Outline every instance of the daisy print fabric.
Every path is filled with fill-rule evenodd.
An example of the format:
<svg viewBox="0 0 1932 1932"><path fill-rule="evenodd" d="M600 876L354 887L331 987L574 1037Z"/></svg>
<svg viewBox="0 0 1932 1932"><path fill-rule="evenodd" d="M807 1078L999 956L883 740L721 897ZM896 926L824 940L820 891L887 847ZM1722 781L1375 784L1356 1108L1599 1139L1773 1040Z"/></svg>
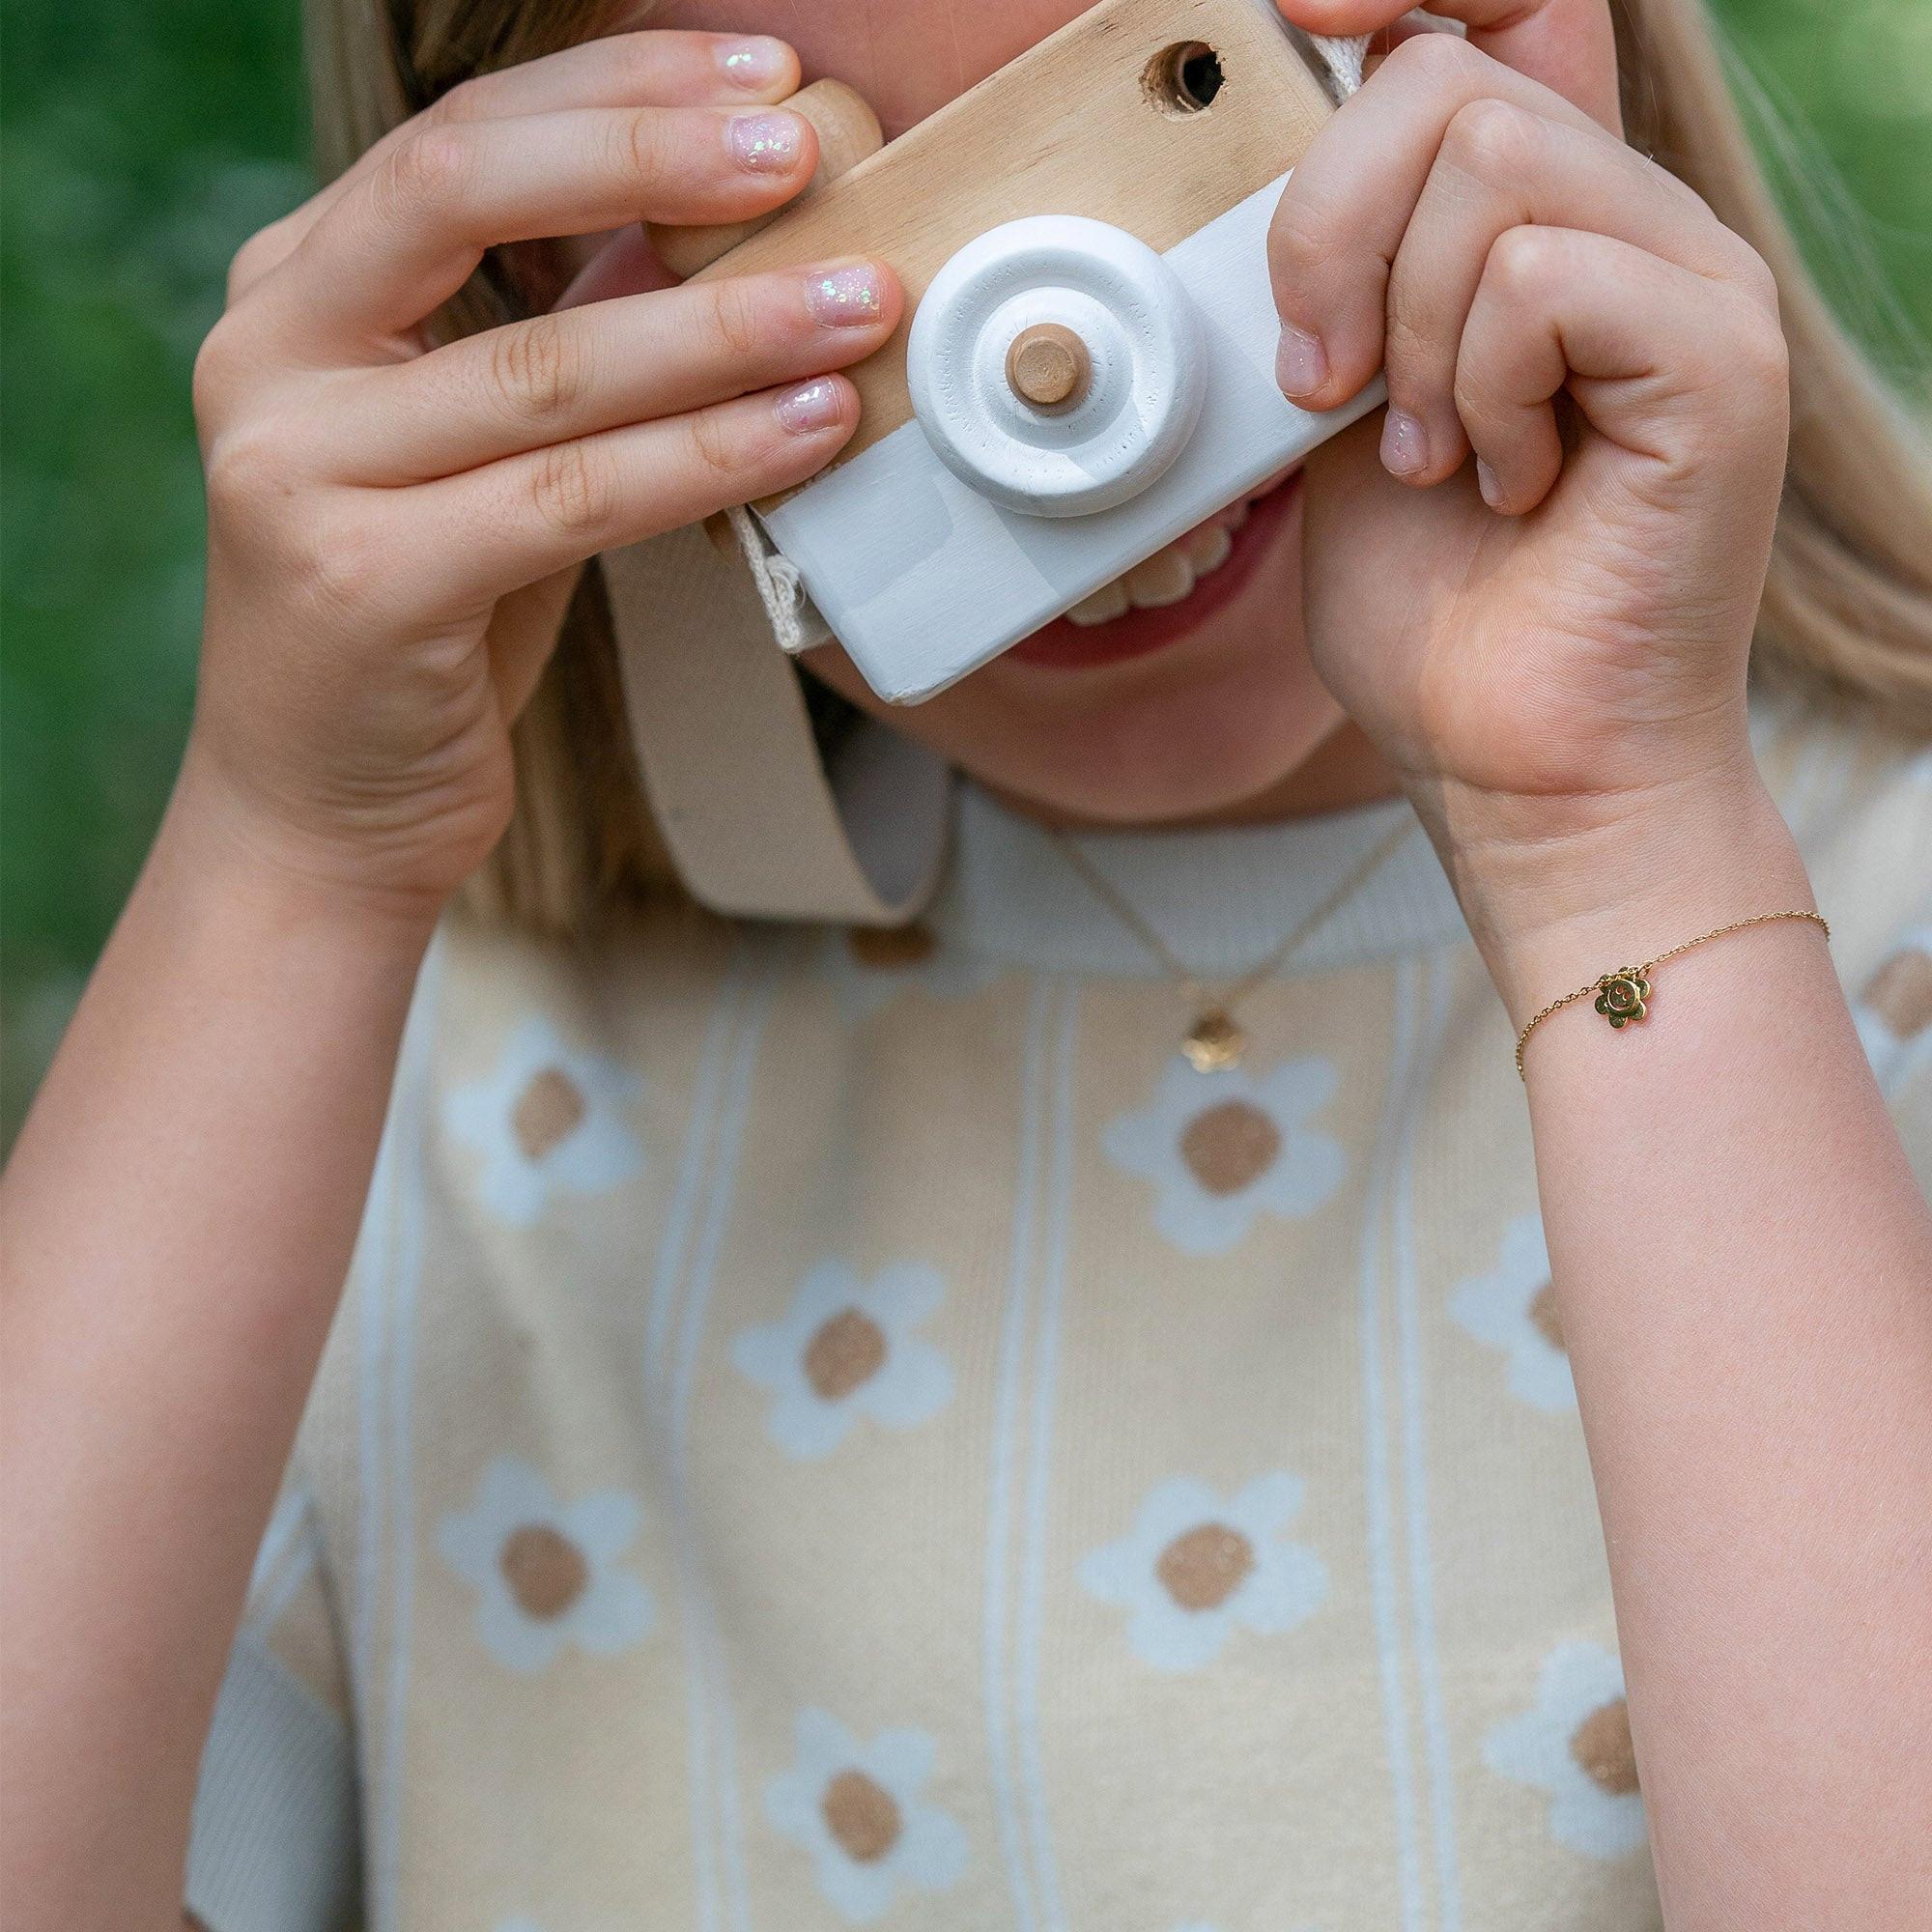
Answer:
<svg viewBox="0 0 1932 1932"><path fill-rule="evenodd" d="M607 1192L631 1179L642 1166L642 1151L627 1121L641 1089L638 1077L614 1062L569 1046L546 1015L527 1017L507 1040L491 1074L453 1089L445 1101L445 1126L453 1139L481 1157L476 1184L479 1200L494 1217L515 1228L531 1227L556 1194L585 1196Z"/></svg>
<svg viewBox="0 0 1932 1932"><path fill-rule="evenodd" d="M849 1024L859 1023L908 992L917 991L934 999L963 999L979 991L996 976L997 966L957 947L945 947L926 923L916 922L896 928L838 927L828 929L819 951L819 970L833 988L841 1014Z"/></svg>
<svg viewBox="0 0 1932 1932"><path fill-rule="evenodd" d="M1236 1068L1202 1072L1178 1054L1167 1065L1148 1106L1114 1119L1103 1131L1102 1149L1113 1164L1151 1184L1153 1226L1175 1247L1196 1256L1225 1254L1242 1242L1260 1214L1292 1220L1313 1214L1339 1187L1347 1166L1342 1147L1311 1122L1336 1093L1340 1077L1333 1063L1318 1056L1293 1060L1258 1075Z"/></svg>
<svg viewBox="0 0 1932 1932"><path fill-rule="evenodd" d="M616 1490L599 1492L561 1505L541 1474L527 1463L504 1457L489 1466L468 1510L448 1515L439 1526L438 1546L446 1562L475 1590L474 1628L486 1650L506 1668L525 1674L542 1671L570 1644L600 1658L618 1655L639 1640L653 1625L654 1606L647 1589L619 1561L636 1538L642 1515L636 1499Z"/></svg>
<svg viewBox="0 0 1932 1932"><path fill-rule="evenodd" d="M1576 1408L1575 1385L1561 1327L1541 1219L1533 1212L1515 1220L1506 1232L1494 1269L1458 1285L1449 1303L1454 1320L1476 1341L1504 1354L1508 1391L1517 1399L1548 1413Z"/></svg>
<svg viewBox="0 0 1932 1932"><path fill-rule="evenodd" d="M1557 1843L1595 1860L1618 1860L1645 1842L1646 1829L1620 1660L1599 1645L1579 1641L1561 1644L1548 1656L1538 1678L1535 1707L1491 1731L1483 1753L1492 1770L1548 1795L1548 1833Z"/></svg>
<svg viewBox="0 0 1932 1932"><path fill-rule="evenodd" d="M772 1828L811 1856L817 1888L846 1921L867 1925L881 1918L902 1889L941 1893L958 1883L968 1864L968 1842L958 1821L925 1796L937 1763L937 1745L928 1733L910 1728L887 1730L864 1744L822 1709L807 1709L796 1719L794 1762L766 1786L765 1811Z"/></svg>
<svg viewBox="0 0 1932 1932"><path fill-rule="evenodd" d="M1304 1485L1293 1474L1275 1472L1257 1478L1228 1499L1192 1477L1173 1476L1148 1492L1128 1535L1089 1554L1080 1564L1079 1580L1092 1595L1128 1611L1127 1641L1140 1660L1159 1670L1187 1672L1211 1662L1236 1628L1262 1635L1279 1635L1295 1628L1318 1608L1327 1592L1327 1572L1316 1553L1281 1534L1302 1505Z"/></svg>
<svg viewBox="0 0 1932 1932"><path fill-rule="evenodd" d="M741 1332L731 1353L739 1372L772 1393L766 1428L772 1441L793 1460L813 1461L832 1454L863 1418L890 1430L911 1429L938 1414L952 1397L954 1377L943 1351L918 1332L944 1300L945 1285L936 1269L911 1261L890 1264L867 1284L844 1262L828 1259L805 1276L781 1321Z"/></svg>

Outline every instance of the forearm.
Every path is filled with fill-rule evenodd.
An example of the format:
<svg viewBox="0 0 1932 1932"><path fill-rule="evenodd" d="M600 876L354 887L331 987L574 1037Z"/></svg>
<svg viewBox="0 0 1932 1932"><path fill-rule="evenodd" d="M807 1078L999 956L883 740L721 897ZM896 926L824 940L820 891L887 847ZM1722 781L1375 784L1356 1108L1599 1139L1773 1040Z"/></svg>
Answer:
<svg viewBox="0 0 1932 1932"><path fill-rule="evenodd" d="M398 1041L427 932L416 919L308 890L250 847L185 781L20 1138L5 1181L9 1715L11 1894L47 1924L170 1923L199 1749L247 1577L347 1267L384 1115Z"/></svg>
<svg viewBox="0 0 1932 1932"><path fill-rule="evenodd" d="M1648 1017L1616 1033L1584 1001L1543 1022L1524 1050L1538 1173L1553 1279L1600 1499L1653 1847L1671 1932L1932 1921L1932 1225L1858 1043L1822 933L1805 923L1782 922L1725 936L1657 968ZM1653 819L1558 843L1495 881L1473 860L1463 883L1514 1023L1573 987L1738 917L1813 903L1795 844L1754 779L1703 799L1657 800Z"/></svg>

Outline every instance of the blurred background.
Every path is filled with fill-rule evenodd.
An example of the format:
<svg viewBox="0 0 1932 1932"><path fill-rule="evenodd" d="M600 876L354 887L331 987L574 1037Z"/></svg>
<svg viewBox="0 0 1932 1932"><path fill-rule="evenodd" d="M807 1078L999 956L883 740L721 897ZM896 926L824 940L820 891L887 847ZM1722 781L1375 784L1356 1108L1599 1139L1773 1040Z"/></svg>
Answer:
<svg viewBox="0 0 1932 1932"><path fill-rule="evenodd" d="M195 348L217 313L228 257L242 239L309 193L298 0L20 0L9 10L0 77L0 1146L9 1140L140 862L167 792L190 713L201 589L202 508L187 384ZM1798 130L1783 163L1809 246L1857 326L1902 384L1929 403L1920 341L1932 320L1932 0L1717 0L1747 78ZM1862 271L1866 243L1882 269L1875 284Z"/></svg>

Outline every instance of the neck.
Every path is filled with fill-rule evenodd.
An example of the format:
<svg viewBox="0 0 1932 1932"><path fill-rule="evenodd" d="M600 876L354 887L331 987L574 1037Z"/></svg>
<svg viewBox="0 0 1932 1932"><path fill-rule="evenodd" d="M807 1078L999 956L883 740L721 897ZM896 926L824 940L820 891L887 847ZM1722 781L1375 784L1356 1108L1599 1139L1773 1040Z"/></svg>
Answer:
<svg viewBox="0 0 1932 1932"><path fill-rule="evenodd" d="M1223 827L1279 824L1398 797L1402 789L1395 771L1352 722L1345 719L1298 766L1258 793L1208 811L1179 819L1151 820L1128 828L1117 822L1099 828L1076 814L1058 811L1041 803L989 787L1000 802L1020 816L1054 830L1205 830Z"/></svg>

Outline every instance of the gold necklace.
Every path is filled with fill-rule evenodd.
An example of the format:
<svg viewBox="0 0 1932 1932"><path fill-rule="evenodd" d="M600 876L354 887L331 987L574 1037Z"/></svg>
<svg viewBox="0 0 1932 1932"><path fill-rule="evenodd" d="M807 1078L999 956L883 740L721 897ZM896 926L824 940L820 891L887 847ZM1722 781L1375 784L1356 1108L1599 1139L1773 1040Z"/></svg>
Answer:
<svg viewBox="0 0 1932 1932"><path fill-rule="evenodd" d="M1285 963L1297 947L1393 853L1414 828L1415 821L1409 816L1378 841L1347 874L1260 962L1238 978L1216 988L1187 968L1136 908L1105 877L1065 832L1048 826L1047 835L1069 866L1102 903L1145 947L1188 998L1195 1014L1181 1041L1181 1051L1196 1069L1207 1073L1238 1067L1250 1042L1236 1017L1236 1007Z"/></svg>

